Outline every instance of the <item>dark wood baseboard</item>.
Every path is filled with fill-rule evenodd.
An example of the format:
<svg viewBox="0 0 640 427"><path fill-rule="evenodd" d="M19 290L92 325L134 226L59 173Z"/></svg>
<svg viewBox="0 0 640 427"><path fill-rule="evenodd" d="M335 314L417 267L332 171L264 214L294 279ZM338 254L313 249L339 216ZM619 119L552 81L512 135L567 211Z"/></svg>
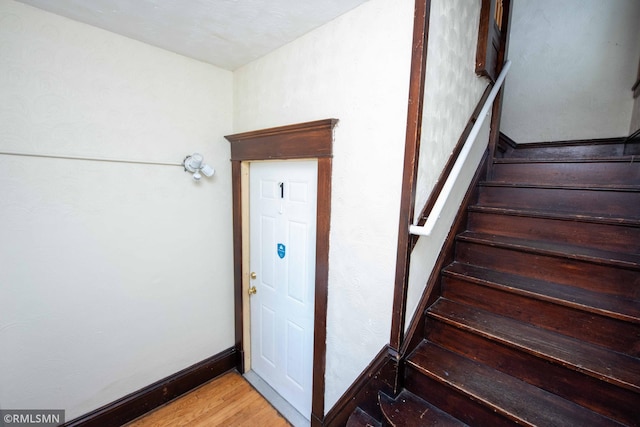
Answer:
<svg viewBox="0 0 640 427"><path fill-rule="evenodd" d="M239 354L235 348L231 348L191 366L148 386L82 416L63 424L64 427L76 426L89 427L117 427L133 420L158 407L237 367Z"/></svg>
<svg viewBox="0 0 640 427"><path fill-rule="evenodd" d="M341 397L327 414L321 424L313 423L315 425L320 425L330 427L344 426L352 412L358 407L360 407L372 416L377 416L380 420L382 415L377 404L377 393L381 390L388 394L393 394L395 379L396 381L397 362L394 356L395 352L389 346L385 346L359 376L351 386Z"/></svg>
<svg viewBox="0 0 640 427"><path fill-rule="evenodd" d="M634 132L630 134L625 141L624 155L640 155L640 128Z"/></svg>
<svg viewBox="0 0 640 427"><path fill-rule="evenodd" d="M501 154L509 152L515 149L519 145L515 141L505 134L499 131L499 136L497 149Z"/></svg>

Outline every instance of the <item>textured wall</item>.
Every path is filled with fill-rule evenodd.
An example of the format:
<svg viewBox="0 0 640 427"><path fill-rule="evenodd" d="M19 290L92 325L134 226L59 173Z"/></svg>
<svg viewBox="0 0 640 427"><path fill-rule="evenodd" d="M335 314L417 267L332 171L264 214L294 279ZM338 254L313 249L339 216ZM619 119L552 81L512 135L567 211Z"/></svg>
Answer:
<svg viewBox="0 0 640 427"><path fill-rule="evenodd" d="M457 0L450 1L434 0L432 6L429 33L427 68L426 74L421 146L415 208L419 213L424 206L430 193L466 124L488 83L487 79L475 75L475 59L480 8L480 1Z"/></svg>
<svg viewBox="0 0 640 427"><path fill-rule="evenodd" d="M416 197L416 215L420 213L430 193L489 81L475 74L475 59L481 1L455 0L432 0L431 13L421 142ZM461 177L447 203L440 220L430 237L420 237L411 258L407 307L408 319L412 316L465 192L488 140L488 127L486 126L477 138L478 144L470 154Z"/></svg>
<svg viewBox="0 0 640 427"><path fill-rule="evenodd" d="M347 14L235 72L234 127L237 132L334 117L340 120L335 130L327 328L326 404L328 410L389 339L397 241L397 230L405 134L413 9L413 0L371 0Z"/></svg>
<svg viewBox="0 0 640 427"><path fill-rule="evenodd" d="M506 86L501 130L518 142L528 142L626 136L629 129L633 103L630 89L636 79L640 44L637 25L640 20L640 2L633 0L602 1L598 0L514 0L509 55L513 63Z"/></svg>
<svg viewBox="0 0 640 427"><path fill-rule="evenodd" d="M231 132L232 76L229 72L7 0L1 0L0 11L0 150L177 162L193 151L201 151L218 172L214 179L197 185L178 167L0 156L0 401L1 408L63 408L70 419L119 398L233 345L232 253L229 148L222 135Z"/></svg>

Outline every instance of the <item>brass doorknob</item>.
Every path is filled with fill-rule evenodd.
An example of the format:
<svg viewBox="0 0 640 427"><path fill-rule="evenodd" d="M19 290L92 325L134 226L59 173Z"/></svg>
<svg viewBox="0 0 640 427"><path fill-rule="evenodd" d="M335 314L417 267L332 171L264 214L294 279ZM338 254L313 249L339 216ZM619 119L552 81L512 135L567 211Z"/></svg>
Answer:
<svg viewBox="0 0 640 427"><path fill-rule="evenodd" d="M250 277L252 280L257 278L257 276L255 272L251 272L250 275Z"/></svg>
<svg viewBox="0 0 640 427"><path fill-rule="evenodd" d="M255 286L248 288L248 294L251 295L256 294L257 292L257 290Z"/></svg>

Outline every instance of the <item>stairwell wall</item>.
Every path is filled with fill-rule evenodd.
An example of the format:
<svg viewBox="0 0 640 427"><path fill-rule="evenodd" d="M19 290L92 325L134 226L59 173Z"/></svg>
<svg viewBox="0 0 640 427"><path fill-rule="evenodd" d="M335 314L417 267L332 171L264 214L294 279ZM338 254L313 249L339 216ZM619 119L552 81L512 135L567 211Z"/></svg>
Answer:
<svg viewBox="0 0 640 427"><path fill-rule="evenodd" d="M597 0L513 0L513 6L509 56L513 63L506 85L501 130L518 143L559 140L587 139L628 136L634 101L630 89L636 80L640 45L638 26L640 19L640 2L633 0L603 1Z"/></svg>
<svg viewBox="0 0 640 427"><path fill-rule="evenodd" d="M462 0L432 0L429 33L421 142L419 158L415 208L417 215L422 210L440 174L489 82L486 78L475 75L475 62L481 2ZM406 317L409 321L414 313L458 209L488 143L490 114L477 139L477 143L468 157L467 161L432 235L428 237L420 237L411 255Z"/></svg>
<svg viewBox="0 0 640 427"><path fill-rule="evenodd" d="M391 321L397 239L410 68L414 0L370 0L357 8L266 56L236 70L234 74L234 132L240 132L329 118L340 119L334 130L333 165L330 236L327 331L325 414L388 341Z"/></svg>
<svg viewBox="0 0 640 427"><path fill-rule="evenodd" d="M67 421L122 397L234 346L233 280L230 152L224 136L232 131L232 73L228 71L9 0L1 0L0 5L0 151L115 158L180 163L185 156L199 150L218 173L198 184L179 166L161 166L23 157L0 155L0 408L65 408Z"/></svg>

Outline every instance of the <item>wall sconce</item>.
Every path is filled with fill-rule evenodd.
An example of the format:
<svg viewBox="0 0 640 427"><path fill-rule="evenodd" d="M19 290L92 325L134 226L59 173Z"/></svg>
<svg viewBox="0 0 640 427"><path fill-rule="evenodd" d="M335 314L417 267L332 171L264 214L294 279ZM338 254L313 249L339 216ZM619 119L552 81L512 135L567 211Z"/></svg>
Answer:
<svg viewBox="0 0 640 427"><path fill-rule="evenodd" d="M212 177L215 171L210 165L203 163L204 161L203 156L198 153L194 153L194 154L186 156L183 162L184 171L193 173L193 178L196 182L200 181L201 177L201 173L208 177Z"/></svg>

